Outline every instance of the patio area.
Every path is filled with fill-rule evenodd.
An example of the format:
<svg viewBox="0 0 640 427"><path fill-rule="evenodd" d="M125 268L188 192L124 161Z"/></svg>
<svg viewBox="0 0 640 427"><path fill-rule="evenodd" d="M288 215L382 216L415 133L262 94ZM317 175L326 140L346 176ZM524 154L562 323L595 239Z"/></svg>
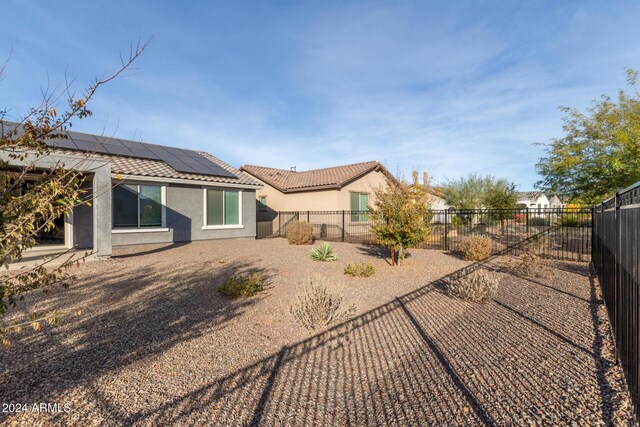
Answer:
<svg viewBox="0 0 640 427"><path fill-rule="evenodd" d="M61 324L17 339L11 349L0 353L0 392L3 402L71 402L72 412L2 414L0 420L10 425L47 425L53 423L93 425L457 425L570 425L630 425L631 411L621 371L615 362L607 315L586 263L547 261L547 274L537 278L518 277L505 271L503 257L488 265L501 280L497 300L487 304L472 304L449 298L437 287L437 280L470 264L452 255L430 250L412 250L405 266L393 269L370 247L340 243L332 244L341 258L339 262L319 264L308 259L309 246L290 246L282 239L197 242L183 245L145 246L118 250L111 261L86 263L77 269L78 283L47 300L34 294L23 309L82 309L82 315L64 318ZM344 302L356 306L356 316L330 329L312 335L297 325L288 312L288 304L301 289L302 280L317 271L344 290ZM215 291L224 278L245 271L262 271L272 282L265 293L249 299L229 301ZM341 274L346 262L364 261L376 266L376 275L365 279L350 278Z"/></svg>

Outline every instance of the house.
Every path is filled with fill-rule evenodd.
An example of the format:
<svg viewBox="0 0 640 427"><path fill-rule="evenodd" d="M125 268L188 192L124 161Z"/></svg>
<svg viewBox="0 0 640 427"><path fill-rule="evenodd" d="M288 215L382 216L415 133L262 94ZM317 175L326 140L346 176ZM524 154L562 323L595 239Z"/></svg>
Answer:
<svg viewBox="0 0 640 427"><path fill-rule="evenodd" d="M549 205L552 209L553 208L557 209L565 207L565 205L562 201L558 196L554 194L555 195L546 195L549 200Z"/></svg>
<svg viewBox="0 0 640 427"><path fill-rule="evenodd" d="M396 182L396 178L381 164L376 161L358 163L305 171L287 170L251 165L242 165L240 170L250 175L262 184L263 188L256 192L259 210L268 211L366 211L368 206L374 204L374 189L386 186L389 181ZM444 200L434 192L433 197L433 209L441 209L444 205Z"/></svg>
<svg viewBox="0 0 640 427"><path fill-rule="evenodd" d="M539 191L528 191L526 192L518 192L518 206L522 208L537 209L543 209L550 208L559 209L565 207L561 200L557 195L549 195Z"/></svg>
<svg viewBox="0 0 640 427"><path fill-rule="evenodd" d="M50 139L46 144L52 149L48 155L37 157L32 154L23 160L12 159L8 150L0 150L0 159L16 167L32 164L37 168L31 175L37 180L37 172L57 164L66 169L81 171L85 179L83 186L92 206L81 205L74 208L72 214L58 221L58 232L51 235L53 241L69 248L85 248L93 250L98 257L110 257L113 246L231 238L254 238L256 234L256 191L262 188L261 184L246 173L237 170L212 155L203 152L75 132L66 131L66 138ZM0 130L6 135L18 125L10 122L0 122Z"/></svg>
<svg viewBox="0 0 640 427"><path fill-rule="evenodd" d="M522 208L537 209L544 209L550 207L550 202L544 192L538 191L527 191L523 192L517 192L518 199L517 202L518 206Z"/></svg>

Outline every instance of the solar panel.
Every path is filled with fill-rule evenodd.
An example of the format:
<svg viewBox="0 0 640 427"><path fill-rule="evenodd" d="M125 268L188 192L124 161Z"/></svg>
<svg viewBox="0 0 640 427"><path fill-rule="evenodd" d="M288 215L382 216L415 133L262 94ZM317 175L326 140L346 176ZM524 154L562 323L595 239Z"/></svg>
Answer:
<svg viewBox="0 0 640 427"><path fill-rule="evenodd" d="M53 148L69 149L87 152L163 161L178 172L233 178L238 177L205 157L196 151L174 147L170 147L105 137L68 131L69 138L59 138L47 140L47 145Z"/></svg>

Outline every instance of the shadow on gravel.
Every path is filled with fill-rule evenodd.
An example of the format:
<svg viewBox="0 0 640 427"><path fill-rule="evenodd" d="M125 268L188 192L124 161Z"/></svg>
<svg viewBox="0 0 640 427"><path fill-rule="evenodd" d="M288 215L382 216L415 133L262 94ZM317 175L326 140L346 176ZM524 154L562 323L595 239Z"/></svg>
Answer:
<svg viewBox="0 0 640 427"><path fill-rule="evenodd" d="M242 314L246 307L256 302L261 295L248 299L228 300L217 292L217 286L227 277L242 273L256 271L263 273L269 280L271 272L254 268L251 262L213 263L194 272L192 267L188 272L178 259L175 264L159 270L150 266L138 269L135 274L117 271L118 264L114 261L114 271L101 276L97 276L69 289L64 297L59 299L53 309L63 309L67 298L84 302L85 310L80 317L66 317L57 331L45 330L39 334L15 342L11 351L0 353L0 394L2 402L55 402L59 392L81 383L90 384L92 380L110 371L117 370L138 360L157 355L178 344L193 339L219 327L232 318ZM109 309L93 313L91 308L104 306ZM100 392L96 390L96 401L101 402ZM1 414L0 423L7 414ZM109 405L102 401L104 409Z"/></svg>
<svg viewBox="0 0 640 427"><path fill-rule="evenodd" d="M319 334L289 346L260 361L155 407L117 418L122 424L161 425L215 422L219 425L454 425L569 424L574 421L585 424L612 423L615 397L623 392L609 383L605 371L611 362L602 353L606 336L601 334L604 319L594 292L587 302L514 277L504 276L499 297L493 304L472 304L450 299L437 289L441 281L490 265L485 262L467 267ZM573 285L555 284L567 294ZM582 276L584 291L588 285L587 277ZM118 408L111 408L108 413L117 414Z"/></svg>

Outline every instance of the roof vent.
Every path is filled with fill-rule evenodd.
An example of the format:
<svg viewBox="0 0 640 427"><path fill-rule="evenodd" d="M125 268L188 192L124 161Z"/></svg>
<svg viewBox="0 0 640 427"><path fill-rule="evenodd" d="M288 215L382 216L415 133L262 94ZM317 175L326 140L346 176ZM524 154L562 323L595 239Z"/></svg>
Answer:
<svg viewBox="0 0 640 427"><path fill-rule="evenodd" d="M291 172L296 172L296 166L292 166L290 169Z"/></svg>

